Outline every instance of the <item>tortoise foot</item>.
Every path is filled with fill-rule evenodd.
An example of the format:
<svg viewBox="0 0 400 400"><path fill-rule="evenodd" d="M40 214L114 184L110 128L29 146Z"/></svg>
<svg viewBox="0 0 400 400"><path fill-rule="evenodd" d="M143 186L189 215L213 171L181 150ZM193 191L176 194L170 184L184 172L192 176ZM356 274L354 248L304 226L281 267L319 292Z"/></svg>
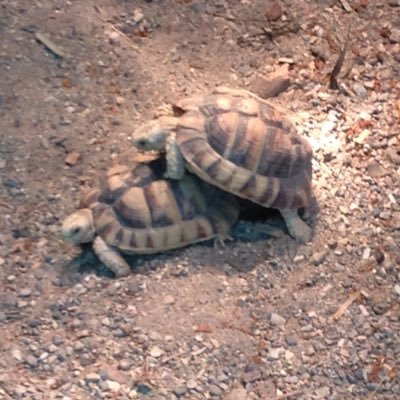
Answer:
<svg viewBox="0 0 400 400"><path fill-rule="evenodd" d="M296 210L280 210L282 215L284 219L290 234L294 239L300 243L306 243L310 241L312 236L312 231L311 227L306 224L299 216Z"/></svg>

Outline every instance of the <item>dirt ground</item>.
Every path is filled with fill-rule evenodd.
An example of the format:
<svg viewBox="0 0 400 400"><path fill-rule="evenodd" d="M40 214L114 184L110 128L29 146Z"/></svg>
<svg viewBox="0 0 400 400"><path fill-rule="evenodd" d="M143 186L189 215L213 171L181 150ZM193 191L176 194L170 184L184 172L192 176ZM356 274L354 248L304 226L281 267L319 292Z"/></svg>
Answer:
<svg viewBox="0 0 400 400"><path fill-rule="evenodd" d="M120 0L52 1L2 0L0 8L0 399L222 399L226 400L275 399L400 399L400 390L400 30L400 2L396 0L313 1L307 0L274 2L257 0L168 0L128 1ZM130 149L130 133L140 123L154 117L160 106L183 96L205 93L217 85L252 89L262 96L266 79L287 66L291 86L272 101L286 109L302 135L308 137L314 149L314 184L319 203L312 242L300 246L283 233L274 237L254 235L252 222L241 220L233 230L234 240L221 249L207 243L161 255L131 258L132 273L128 278L114 279L88 249L75 248L61 240L60 222L76 208L83 189L97 184L97 177L122 153ZM340 90L329 90L329 78L351 26L346 57L338 77ZM279 216L271 214L272 223L282 226Z"/></svg>

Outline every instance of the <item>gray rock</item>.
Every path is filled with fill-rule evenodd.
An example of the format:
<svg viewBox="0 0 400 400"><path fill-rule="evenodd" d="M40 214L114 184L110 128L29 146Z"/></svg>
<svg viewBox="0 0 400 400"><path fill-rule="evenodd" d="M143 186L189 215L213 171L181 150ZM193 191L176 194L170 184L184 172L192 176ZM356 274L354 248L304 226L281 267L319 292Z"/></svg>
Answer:
<svg viewBox="0 0 400 400"><path fill-rule="evenodd" d="M229 393L225 396L225 400L246 400L247 398L247 391L242 387L238 387L236 388L235 388Z"/></svg>
<svg viewBox="0 0 400 400"><path fill-rule="evenodd" d="M357 96L364 100L368 98L368 92L364 85L358 82L357 82L353 84L353 89Z"/></svg>
<svg viewBox="0 0 400 400"><path fill-rule="evenodd" d="M189 390L187 386L181 386L173 390L174 394L178 397L181 397L185 395Z"/></svg>
<svg viewBox="0 0 400 400"><path fill-rule="evenodd" d="M275 313L272 313L270 318L271 322L273 325L281 327L285 325L286 323L286 319L281 316Z"/></svg>
<svg viewBox="0 0 400 400"><path fill-rule="evenodd" d="M211 384L208 388L209 393L214 396L221 396L223 394L223 390L219 387L217 385Z"/></svg>
<svg viewBox="0 0 400 400"><path fill-rule="evenodd" d="M379 213L379 218L383 220L389 220L391 216L391 213L388 211L383 211Z"/></svg>
<svg viewBox="0 0 400 400"><path fill-rule="evenodd" d="M127 359L123 359L119 362L118 366L120 370L126 371L130 369L133 364L133 362L131 360Z"/></svg>
<svg viewBox="0 0 400 400"><path fill-rule="evenodd" d="M78 352L83 350L85 347L84 343L81 341L79 340L74 343L74 351Z"/></svg>
<svg viewBox="0 0 400 400"><path fill-rule="evenodd" d="M59 346L63 344L64 343L64 339L60 336L58 335L56 335L52 337L52 343L57 346Z"/></svg>
<svg viewBox="0 0 400 400"><path fill-rule="evenodd" d="M373 161L369 163L367 167L367 171L368 175L374 178L380 177L385 175L387 173L377 161Z"/></svg>
<svg viewBox="0 0 400 400"><path fill-rule="evenodd" d="M195 380L191 379L189 379L186 383L186 384L189 389L193 389L197 387L197 382Z"/></svg>
<svg viewBox="0 0 400 400"><path fill-rule="evenodd" d="M23 298L30 297L32 293L32 290L29 288L25 288L21 289L18 295Z"/></svg>
<svg viewBox="0 0 400 400"><path fill-rule="evenodd" d="M259 369L253 369L249 371L247 371L243 374L241 379L242 381L243 382L247 384L258 380L261 379L261 373Z"/></svg>
<svg viewBox="0 0 400 400"><path fill-rule="evenodd" d="M38 361L36 357L32 355L28 355L25 360L28 365L32 368L34 368L38 365Z"/></svg>
<svg viewBox="0 0 400 400"><path fill-rule="evenodd" d="M285 337L285 342L286 340L287 345L292 346L296 346L298 343L297 339L293 336L289 335Z"/></svg>
<svg viewBox="0 0 400 400"><path fill-rule="evenodd" d="M328 386L324 386L319 388L315 391L317 398L322 399L323 399L327 398L330 394L330 388Z"/></svg>
<svg viewBox="0 0 400 400"><path fill-rule="evenodd" d="M165 305L170 305L174 303L175 302L175 298L173 296L169 295L167 295L166 297L165 295L164 301L163 301Z"/></svg>
<svg viewBox="0 0 400 400"><path fill-rule="evenodd" d="M100 375L94 372L89 372L85 377L85 379L89 382L99 382L101 378Z"/></svg>
<svg viewBox="0 0 400 400"><path fill-rule="evenodd" d="M113 392L119 392L120 388L121 388L121 384L115 381L109 380L105 380L107 381L101 382L101 385L104 390L107 390Z"/></svg>
<svg viewBox="0 0 400 400"><path fill-rule="evenodd" d="M313 265L317 266L323 263L326 257L327 253L324 249L323 251L317 252L313 254L310 260Z"/></svg>
<svg viewBox="0 0 400 400"><path fill-rule="evenodd" d="M150 355L155 358L157 358L164 354L164 350L157 346L153 346L150 351Z"/></svg>
<svg viewBox="0 0 400 400"><path fill-rule="evenodd" d="M271 348L268 352L267 358L272 361L277 360L280 358L281 348Z"/></svg>
<svg viewBox="0 0 400 400"><path fill-rule="evenodd" d="M389 40L393 43L400 43L400 29L392 29L390 34L389 36Z"/></svg>
<svg viewBox="0 0 400 400"><path fill-rule="evenodd" d="M388 148L386 151L386 155L389 160L393 163L397 165L400 165L400 156L395 148Z"/></svg>

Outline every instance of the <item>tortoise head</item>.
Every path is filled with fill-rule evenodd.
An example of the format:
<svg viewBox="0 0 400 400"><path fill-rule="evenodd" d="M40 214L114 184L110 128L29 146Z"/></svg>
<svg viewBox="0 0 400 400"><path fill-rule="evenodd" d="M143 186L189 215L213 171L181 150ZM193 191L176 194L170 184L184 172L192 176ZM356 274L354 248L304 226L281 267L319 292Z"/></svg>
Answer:
<svg viewBox="0 0 400 400"><path fill-rule="evenodd" d="M82 209L77 211L65 218L63 222L61 231L63 236L65 240L72 242L76 244L91 242L94 238L95 234L95 227L94 227L92 211L89 209Z"/></svg>
<svg viewBox="0 0 400 400"><path fill-rule="evenodd" d="M176 129L178 123L178 119L174 117L161 117L161 118L154 120L148 122L140 126L133 132L132 137L132 144L140 151L150 151L148 150L164 151L166 146L166 140L170 133Z"/></svg>

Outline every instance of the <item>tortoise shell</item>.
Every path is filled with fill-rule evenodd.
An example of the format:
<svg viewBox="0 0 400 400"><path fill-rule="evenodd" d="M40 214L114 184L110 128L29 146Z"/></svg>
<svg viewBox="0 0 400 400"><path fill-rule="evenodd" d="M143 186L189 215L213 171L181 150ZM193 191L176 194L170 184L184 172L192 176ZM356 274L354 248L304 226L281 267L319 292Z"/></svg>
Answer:
<svg viewBox="0 0 400 400"><path fill-rule="evenodd" d="M161 161L157 160L147 164L118 165L110 169L102 181L101 190L91 190L81 201L80 208L88 208L92 210L95 229L97 234L109 245L117 248L125 253L149 254L182 247L197 242L207 240L227 232L236 221L238 217L238 207L234 197L211 186L190 174L186 174L182 180L178 181L165 180L161 175L164 168L159 165Z"/></svg>
<svg viewBox="0 0 400 400"><path fill-rule="evenodd" d="M288 133L296 133L295 128L292 122L285 116L283 112L270 102L248 91L239 89L233 89L222 87L216 87L212 93L204 96L197 96L184 98L177 101L172 105L173 112L176 116L180 116L189 111L200 111L203 116L208 117L212 117L220 113L233 112L262 119L268 126L275 126Z"/></svg>
<svg viewBox="0 0 400 400"><path fill-rule="evenodd" d="M236 195L253 201L264 206L282 209L297 209L305 207L313 200L313 194L311 185L312 175L312 150L308 141L297 134L292 123L273 105L244 90L241 94L218 93L207 96L184 99L175 105L175 114L181 112L178 128L176 132L176 141L190 169L204 180Z"/></svg>

